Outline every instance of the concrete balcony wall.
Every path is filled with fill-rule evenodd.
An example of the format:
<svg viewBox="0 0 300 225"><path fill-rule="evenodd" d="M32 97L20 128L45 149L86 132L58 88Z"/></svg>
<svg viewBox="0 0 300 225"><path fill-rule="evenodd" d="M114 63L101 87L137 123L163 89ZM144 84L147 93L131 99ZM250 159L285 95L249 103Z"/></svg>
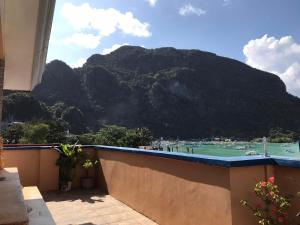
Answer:
<svg viewBox="0 0 300 225"><path fill-rule="evenodd" d="M98 151L98 155L101 162L101 166L109 194L157 222L162 225L172 224L173 225L193 225L197 224L202 225L228 225L232 224L231 217L231 202L229 169L213 166L204 165L152 156L132 154L118 152Z"/></svg>
<svg viewBox="0 0 300 225"><path fill-rule="evenodd" d="M300 197L296 197L296 193L300 191L300 168L290 167L286 167L276 166L274 167L275 171L275 176L277 180L277 183L280 189L281 190L285 193L294 195L292 202L293 206L289 213L289 215L296 215L300 210ZM298 224L300 224L298 219Z"/></svg>
<svg viewBox="0 0 300 225"><path fill-rule="evenodd" d="M257 221L250 211L244 207L241 207L240 200L248 200L256 206L256 197L253 190L257 182L268 179L269 177L274 175L274 167L271 165L266 165L262 166L233 167L230 168L230 183L231 199L232 221L232 225L241 225L239 224L248 225L256 225Z"/></svg>
<svg viewBox="0 0 300 225"><path fill-rule="evenodd" d="M294 159L274 157L267 158L259 157L236 157L230 158L170 153L155 151L146 151L135 149L104 146L88 146L83 149L99 158L100 162L98 171L91 171L92 175L98 177L98 189L105 190L111 195L161 225L245 225L256 225L257 221L250 211L240 205L240 199L251 200L255 205L256 201L253 191L256 182L275 175L276 182L279 186L282 193L295 195L300 189L300 162ZM48 147L28 146L24 149L16 148L4 150L5 167L18 167L22 185L26 186L33 185L37 186L43 191L58 189L58 168L55 164L58 153ZM80 178L85 175L82 168L78 166L73 184L75 188L79 186ZM289 213L293 217L300 209L300 198L294 198L293 206Z"/></svg>
<svg viewBox="0 0 300 225"><path fill-rule="evenodd" d="M105 147L97 147L101 170L100 179L102 187L106 187L109 194L162 225L174 224L179 225L217 225L222 224L241 225L254 225L258 224L257 220L247 208L241 206L240 200L244 199L256 205L257 199L253 191L256 183L269 177L274 176L283 194L296 194L300 189L300 161L294 159L275 157L270 158L256 157L237 157L229 158L191 155L146 151L125 148ZM292 207L288 214L295 218L296 212L300 211L300 198L292 200Z"/></svg>
<svg viewBox="0 0 300 225"><path fill-rule="evenodd" d="M58 168L55 164L58 154L54 150L50 150L43 149L43 150L32 148L34 149L18 150L4 150L4 167L17 167L19 171L20 178L22 186L38 186L41 191L56 190L58 189L58 178L59 172Z"/></svg>
<svg viewBox="0 0 300 225"><path fill-rule="evenodd" d="M20 179L23 186L37 186L41 192L42 191L58 190L59 176L59 169L56 165L56 161L60 155L56 151L52 149L48 146L38 146L19 146L13 147L9 150L4 150L4 167L17 167L19 170ZM76 168L76 177L74 178L72 186L77 189L80 185L80 178L85 176L85 171L79 164ZM93 157L96 153L95 148L84 148L84 151L88 152ZM96 170L90 170L89 173L90 176L96 177Z"/></svg>

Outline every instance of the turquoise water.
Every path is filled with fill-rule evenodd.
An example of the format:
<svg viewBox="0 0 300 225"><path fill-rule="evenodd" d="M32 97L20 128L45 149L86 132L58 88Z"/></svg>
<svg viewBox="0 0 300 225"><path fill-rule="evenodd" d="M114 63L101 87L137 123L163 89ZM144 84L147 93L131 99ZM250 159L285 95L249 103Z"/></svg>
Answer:
<svg viewBox="0 0 300 225"><path fill-rule="evenodd" d="M192 153L192 148L194 154L200 154L216 156L223 156L227 157L236 156L242 156L254 154L263 155L263 143L238 142L201 142L181 141L175 142L167 141L163 141L157 144L162 146L164 151L168 151L168 146L170 151L177 152ZM284 156L300 158L298 143L287 143L283 144L273 143L267 143L267 148L269 155Z"/></svg>

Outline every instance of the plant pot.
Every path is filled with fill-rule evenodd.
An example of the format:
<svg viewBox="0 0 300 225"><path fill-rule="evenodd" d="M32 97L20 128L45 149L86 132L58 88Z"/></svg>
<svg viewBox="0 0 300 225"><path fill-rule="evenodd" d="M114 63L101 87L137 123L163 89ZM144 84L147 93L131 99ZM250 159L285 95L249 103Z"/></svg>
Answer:
<svg viewBox="0 0 300 225"><path fill-rule="evenodd" d="M60 190L62 191L66 191L66 192L71 190L72 188L72 181L68 181L64 182L61 186Z"/></svg>
<svg viewBox="0 0 300 225"><path fill-rule="evenodd" d="M81 186L83 189L87 189L88 190L94 188L95 182L94 183L94 178L92 177L84 177L82 178L81 179Z"/></svg>
<svg viewBox="0 0 300 225"><path fill-rule="evenodd" d="M68 181L67 184L67 186L66 191L70 191L72 188L72 181Z"/></svg>

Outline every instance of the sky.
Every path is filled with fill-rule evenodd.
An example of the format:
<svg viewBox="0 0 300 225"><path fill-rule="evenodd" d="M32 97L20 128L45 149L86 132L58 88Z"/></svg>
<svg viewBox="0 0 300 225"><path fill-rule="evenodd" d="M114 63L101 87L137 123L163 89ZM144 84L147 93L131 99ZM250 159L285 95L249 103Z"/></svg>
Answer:
<svg viewBox="0 0 300 225"><path fill-rule="evenodd" d="M288 92L294 95L300 96L300 0L126 0L57 0L49 45L47 62L57 59L63 60L72 67L79 67L93 54L107 54L123 45L131 45L142 46L146 48L171 47L182 49L197 49L214 53L241 61L253 67L276 74L285 82Z"/></svg>

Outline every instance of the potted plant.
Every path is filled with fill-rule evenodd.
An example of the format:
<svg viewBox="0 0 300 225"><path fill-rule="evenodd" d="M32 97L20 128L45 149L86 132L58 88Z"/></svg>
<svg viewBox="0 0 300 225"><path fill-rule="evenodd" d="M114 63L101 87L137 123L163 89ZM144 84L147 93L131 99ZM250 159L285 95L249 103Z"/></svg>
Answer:
<svg viewBox="0 0 300 225"><path fill-rule="evenodd" d="M61 144L58 148L56 146L54 149L59 152L59 157L56 162L56 165L59 166L59 186L60 190L67 191L71 190L72 184L73 179L75 175L75 168L82 155L82 151L81 147L77 145L77 141L74 145L65 144Z"/></svg>
<svg viewBox="0 0 300 225"><path fill-rule="evenodd" d="M85 170L86 176L81 178L81 185L83 189L92 189L94 187L95 183L94 177L89 176L89 170L92 168L96 167L98 164L98 160L94 160L94 161L88 158L83 162L82 166Z"/></svg>

